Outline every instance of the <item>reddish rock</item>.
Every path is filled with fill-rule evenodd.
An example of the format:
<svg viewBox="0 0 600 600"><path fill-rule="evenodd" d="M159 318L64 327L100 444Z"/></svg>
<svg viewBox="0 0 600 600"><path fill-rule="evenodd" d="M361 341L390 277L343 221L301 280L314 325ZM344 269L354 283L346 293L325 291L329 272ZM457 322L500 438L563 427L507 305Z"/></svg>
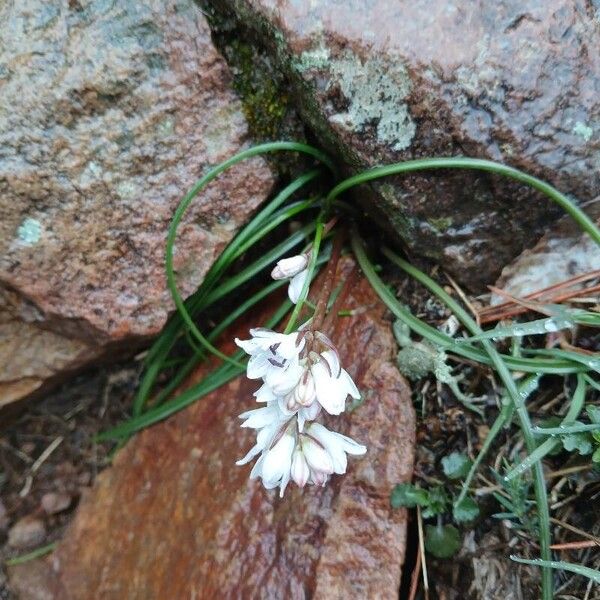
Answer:
<svg viewBox="0 0 600 600"><path fill-rule="evenodd" d="M247 145L247 127L239 102L232 90L230 71L212 44L209 28L200 9L190 0L153 0L139 4L98 1L49 3L40 0L9 1L0 6L0 148L0 286L17 294L13 312L23 323L2 324L0 347L14 355L6 372L1 368L0 385L6 385L5 401L28 393L55 375L83 364L108 344L129 348L161 330L172 307L164 276L164 250L167 227L179 199L207 169ZM208 268L240 226L270 191L273 179L266 163L257 157L222 177L196 200L180 229L175 257L181 291L186 296L198 286ZM29 348L16 339L24 335L34 340Z"/></svg>
<svg viewBox="0 0 600 600"><path fill-rule="evenodd" d="M598 3L575 0L500 0L496 2L464 0L365 1L295 0L219 0L216 4L224 6L255 37L261 39L288 74L304 119L326 147L342 158L350 172L363 167L421 157L466 155L505 162L548 180L583 201L600 194L600 40ZM389 179L375 188L373 200L388 224L415 252L436 259L474 289L492 282L505 264L540 237L546 225L559 213L548 201L522 187L489 176L448 172ZM364 190L356 198L365 200Z"/></svg>
<svg viewBox="0 0 600 600"><path fill-rule="evenodd" d="M409 389L393 364L394 343L383 308L365 280L361 280L343 307L369 307L357 316L339 319L332 336L338 345L343 362L363 393L364 403L328 423L369 447L366 456L350 461L348 474L336 477L324 488L288 488L283 499L248 478L250 467L235 467L234 462L253 444L253 433L239 428L238 413L254 404L251 394L257 384L241 377L166 421L139 434L118 454L112 467L100 475L92 491L83 500L76 517L55 553L44 561L55 574L43 587L60 600L198 598L392 598L398 594L406 537L406 512L390 509L389 494L394 484L411 478L414 449L414 414ZM17 592L31 585L25 568L10 568L11 582Z"/></svg>

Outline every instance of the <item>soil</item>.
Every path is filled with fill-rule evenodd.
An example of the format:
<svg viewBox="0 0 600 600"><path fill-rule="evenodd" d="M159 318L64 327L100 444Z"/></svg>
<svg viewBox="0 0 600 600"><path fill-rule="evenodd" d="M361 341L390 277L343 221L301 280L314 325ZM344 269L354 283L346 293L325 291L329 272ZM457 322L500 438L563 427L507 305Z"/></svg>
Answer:
<svg viewBox="0 0 600 600"><path fill-rule="evenodd" d="M10 418L0 428L0 563L56 541L60 539L76 508L82 492L90 487L99 471L109 464L113 443L97 443L94 438L96 434L107 429L126 418L137 385L141 364L136 358L129 361L83 373L44 398L23 408L21 413ZM36 536L34 545L21 544L16 548L9 544L9 531L22 519L43 524L41 536ZM13 598L7 587L4 574L0 571L0 600Z"/></svg>

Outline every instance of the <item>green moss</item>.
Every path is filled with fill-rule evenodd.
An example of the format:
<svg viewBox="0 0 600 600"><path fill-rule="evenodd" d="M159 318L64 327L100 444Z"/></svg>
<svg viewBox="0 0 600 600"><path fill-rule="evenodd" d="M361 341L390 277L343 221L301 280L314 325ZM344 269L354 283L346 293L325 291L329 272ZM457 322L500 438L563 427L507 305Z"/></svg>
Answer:
<svg viewBox="0 0 600 600"><path fill-rule="evenodd" d="M233 18L225 12L220 12L219 7L207 2L200 2L209 21L214 42L224 56L233 74L233 87L240 98L244 114L251 134L256 141L264 141L286 137L287 121L291 110L290 99L286 91L287 87L283 81L283 76L273 67L271 60L263 50L244 35Z"/></svg>
<svg viewBox="0 0 600 600"><path fill-rule="evenodd" d="M257 54L254 48L245 42L238 40L232 40L228 46L228 61L234 73L234 88L241 98L244 112L253 136L258 139L275 139L278 135L289 107L289 97L280 89L280 84Z"/></svg>

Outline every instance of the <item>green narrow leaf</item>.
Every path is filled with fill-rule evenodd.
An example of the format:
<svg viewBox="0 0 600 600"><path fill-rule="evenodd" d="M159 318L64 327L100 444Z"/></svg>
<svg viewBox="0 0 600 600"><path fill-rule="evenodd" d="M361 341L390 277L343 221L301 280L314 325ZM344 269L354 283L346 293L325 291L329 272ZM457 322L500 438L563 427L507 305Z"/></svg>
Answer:
<svg viewBox="0 0 600 600"><path fill-rule="evenodd" d="M600 423L585 424L577 422L572 425L560 425L557 427L536 427L532 428L532 432L537 435L566 435L585 432L592 432L600 430Z"/></svg>
<svg viewBox="0 0 600 600"><path fill-rule="evenodd" d="M574 327L575 320L568 318L551 317L523 323L517 323L505 326L498 326L494 329L485 331L481 334L465 338L458 338L460 343L478 341L485 339L497 340L512 337L522 337L528 335L533 335L546 334Z"/></svg>
<svg viewBox="0 0 600 600"><path fill-rule="evenodd" d="M562 561L550 561L539 559L525 559L512 555L511 554L510 559L519 563L568 571L590 579L596 583L600 583L600 571L576 564Z"/></svg>
<svg viewBox="0 0 600 600"><path fill-rule="evenodd" d="M539 446L522 462L506 475L504 479L509 481L522 474L530 468L540 462L544 457L555 449L562 441L556 438L549 438ZM582 374L577 374L577 385L571 401L570 407L561 424L566 426L572 423L576 420L584 406L585 397L587 385L586 381Z"/></svg>
<svg viewBox="0 0 600 600"><path fill-rule="evenodd" d="M57 542L53 542L35 549L25 554L6 560L5 563L8 566L13 566L25 563L30 561L41 557L51 552L56 548Z"/></svg>

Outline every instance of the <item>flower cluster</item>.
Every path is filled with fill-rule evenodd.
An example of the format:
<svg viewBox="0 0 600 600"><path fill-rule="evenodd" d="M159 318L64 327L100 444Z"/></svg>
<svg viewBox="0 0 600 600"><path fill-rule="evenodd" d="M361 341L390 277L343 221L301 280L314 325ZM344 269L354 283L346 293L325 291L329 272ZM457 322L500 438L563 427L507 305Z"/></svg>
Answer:
<svg viewBox="0 0 600 600"><path fill-rule="evenodd" d="M338 415L344 411L347 397L359 399L360 394L350 375L342 368L336 348L326 335L309 327L289 334L278 333L267 329L251 329L251 340L236 339L236 343L250 356L247 368L247 378L262 380L262 385L254 394L257 402L266 403L264 407L245 412L239 417L245 420L241 426L257 430L256 445L236 464L243 465L259 456L251 472L251 478L260 477L267 489L279 487L281 497L291 479L301 488L307 484L324 485L333 473L342 474L346 472L347 454L362 455L367 449L346 436L329 430L315 420L323 410L332 415ZM281 260L273 272L273 277L292 277L289 294L297 297L304 284L308 255ZM295 277L303 276L302 283L294 283ZM292 286L298 286L297 294L291 291Z"/></svg>

